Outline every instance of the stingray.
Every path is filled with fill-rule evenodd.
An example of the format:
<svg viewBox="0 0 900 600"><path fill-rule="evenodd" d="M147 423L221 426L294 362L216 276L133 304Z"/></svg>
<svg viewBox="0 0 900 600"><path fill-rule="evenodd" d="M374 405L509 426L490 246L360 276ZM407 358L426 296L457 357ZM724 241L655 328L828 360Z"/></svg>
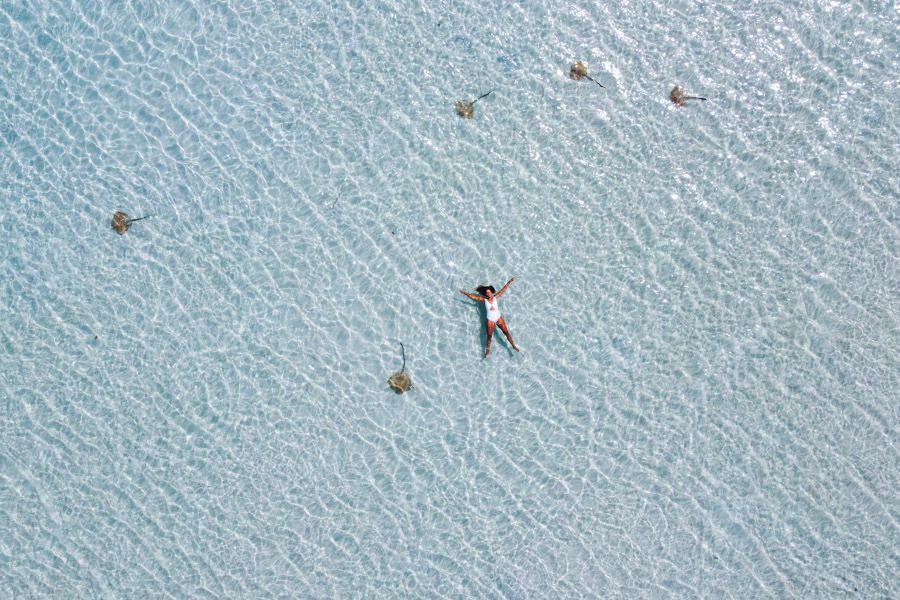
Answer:
<svg viewBox="0 0 900 600"><path fill-rule="evenodd" d="M128 230L131 224L137 221L149 218L149 216L131 219L127 213L121 211L117 211L112 218L112 228L120 235L124 235Z"/></svg>
<svg viewBox="0 0 900 600"><path fill-rule="evenodd" d="M412 381L410 376L405 373L405 350L403 344L400 342L403 361L401 371L395 373L390 376L388 380L389 386L398 394L408 391L412 386Z"/></svg>
<svg viewBox="0 0 900 600"><path fill-rule="evenodd" d="M708 98L695 96L686 96L682 87L677 85L670 91L670 99L676 106L680 107L684 105L687 100L699 100L706 101Z"/></svg>
<svg viewBox="0 0 900 600"><path fill-rule="evenodd" d="M570 78L574 80L579 81L583 79L587 79L597 84L602 88L606 89L605 87L593 78L589 76L586 63L578 61L570 66Z"/></svg>
<svg viewBox="0 0 900 600"><path fill-rule="evenodd" d="M471 102L461 100L457 100L455 106L457 114L463 118L471 119L474 115L474 104L479 100L491 94L493 90L481 95Z"/></svg>

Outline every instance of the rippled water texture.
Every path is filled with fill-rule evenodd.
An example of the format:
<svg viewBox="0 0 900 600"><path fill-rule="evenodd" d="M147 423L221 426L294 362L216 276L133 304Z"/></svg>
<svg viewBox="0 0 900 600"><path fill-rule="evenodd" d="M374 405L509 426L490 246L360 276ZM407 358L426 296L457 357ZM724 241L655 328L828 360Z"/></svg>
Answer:
<svg viewBox="0 0 900 600"><path fill-rule="evenodd" d="M292 597L605 598L900 598L898 405L900 342L898 12L889 2L594 3L367 2L8 2L0 6L0 598ZM456 292L516 277L501 306L521 355L498 338L485 362L482 309ZM386 384L401 363L399 343L404 342L413 389L398 396ZM667 99L675 83L710 100L676 108ZM109 224L118 209L145 219L119 237ZM454 103L491 91L468 120L456 117ZM607 89L567 78L576 59Z"/></svg>

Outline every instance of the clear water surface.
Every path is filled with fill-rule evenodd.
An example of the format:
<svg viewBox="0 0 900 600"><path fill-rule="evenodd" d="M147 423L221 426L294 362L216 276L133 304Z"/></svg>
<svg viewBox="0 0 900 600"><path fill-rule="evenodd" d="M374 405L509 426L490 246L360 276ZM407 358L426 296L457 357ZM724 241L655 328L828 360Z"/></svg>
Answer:
<svg viewBox="0 0 900 600"><path fill-rule="evenodd" d="M85 2L9 0L0 11L0 598L397 598L897 598L900 594L898 402L900 345L898 11L890 2L529 2ZM456 292L516 277L501 307L522 354L498 339L484 362L482 309ZM415 389L395 396L385 381L399 366L403 341ZM109 226L114 211L153 216L118 237ZM710 100L676 108L667 99L675 82ZM454 115L453 102L491 91L468 121ZM568 79L568 65L580 58L605 88Z"/></svg>

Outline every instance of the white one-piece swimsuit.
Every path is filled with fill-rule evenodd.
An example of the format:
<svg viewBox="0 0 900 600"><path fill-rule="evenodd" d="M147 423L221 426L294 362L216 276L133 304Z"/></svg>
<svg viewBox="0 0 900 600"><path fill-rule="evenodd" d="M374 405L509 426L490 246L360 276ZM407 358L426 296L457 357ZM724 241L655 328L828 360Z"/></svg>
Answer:
<svg viewBox="0 0 900 600"><path fill-rule="evenodd" d="M497 322L501 318L501 314L498 307L498 300L495 295L492 302L485 298L484 300L486 311L488 321Z"/></svg>

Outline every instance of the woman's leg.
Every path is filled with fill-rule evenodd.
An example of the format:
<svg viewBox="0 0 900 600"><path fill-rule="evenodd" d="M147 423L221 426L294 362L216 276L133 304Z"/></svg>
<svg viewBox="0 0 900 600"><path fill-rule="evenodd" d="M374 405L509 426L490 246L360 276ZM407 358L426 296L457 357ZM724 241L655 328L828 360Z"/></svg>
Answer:
<svg viewBox="0 0 900 600"><path fill-rule="evenodd" d="M520 350L516 345L513 340L509 332L508 328L501 316L497 323L497 324L508 340L515 351L519 352Z"/></svg>
<svg viewBox="0 0 900 600"><path fill-rule="evenodd" d="M486 359L490 352L493 332L494 331L495 323L489 320L487 322L487 336L486 347L484 355Z"/></svg>

